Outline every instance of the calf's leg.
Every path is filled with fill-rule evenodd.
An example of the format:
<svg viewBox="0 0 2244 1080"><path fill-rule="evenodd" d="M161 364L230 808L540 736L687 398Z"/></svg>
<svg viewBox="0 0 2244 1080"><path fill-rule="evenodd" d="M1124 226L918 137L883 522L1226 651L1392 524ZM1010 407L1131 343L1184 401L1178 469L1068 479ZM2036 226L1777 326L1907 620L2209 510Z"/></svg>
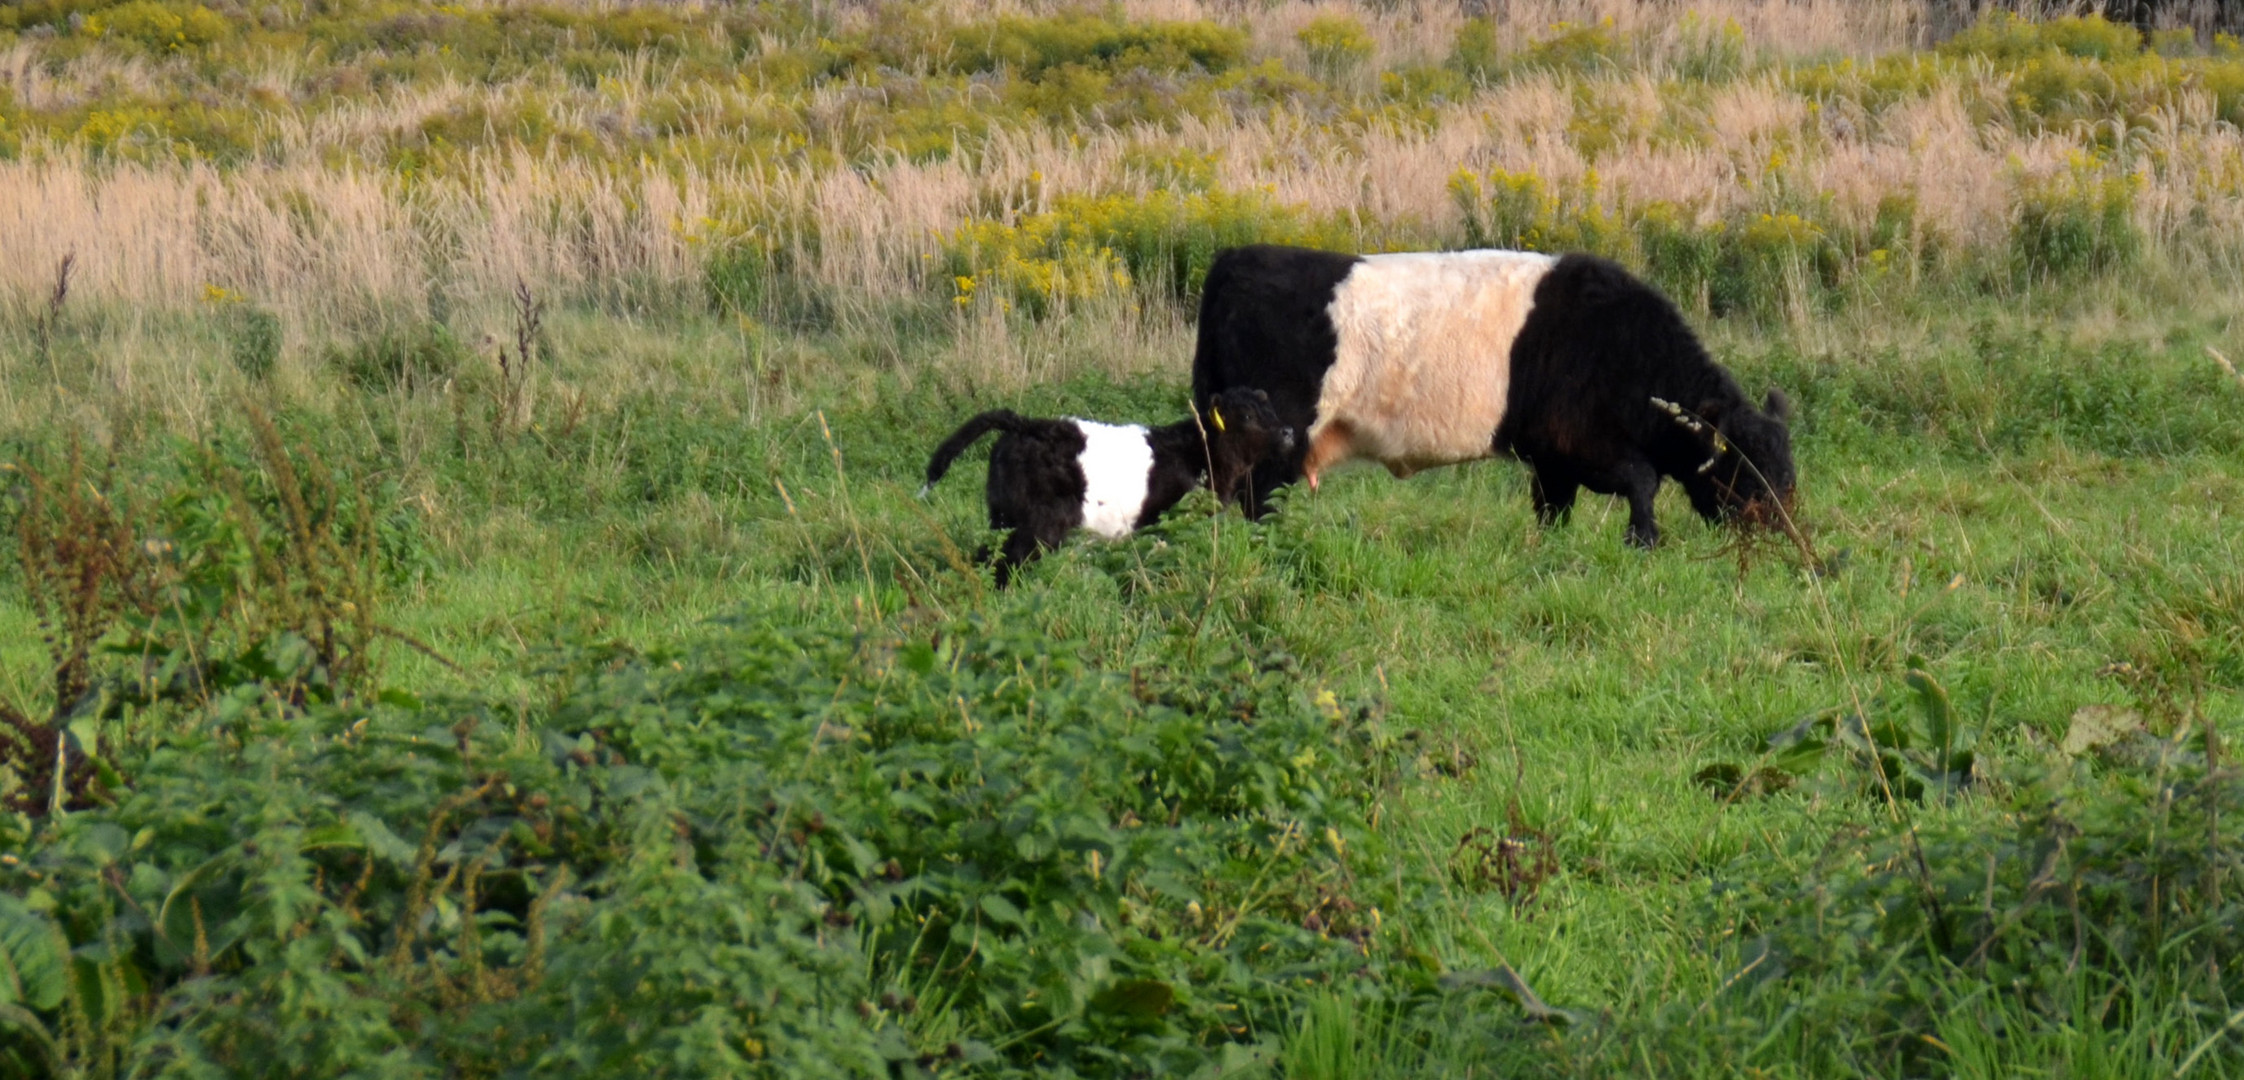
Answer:
<svg viewBox="0 0 2244 1080"><path fill-rule="evenodd" d="M1028 522L1014 529L1004 542L996 573L998 588L1006 587L1017 570L1025 564L1038 558L1046 551L1059 547L1073 528L1073 523L1058 512L1033 514Z"/></svg>
<svg viewBox="0 0 2244 1080"><path fill-rule="evenodd" d="M1037 558L1041 553L1041 548L1033 531L1026 526L1015 529L1009 533L1000 550L995 566L996 586L1001 589L1008 586L1014 574L1021 566Z"/></svg>
<svg viewBox="0 0 2244 1080"><path fill-rule="evenodd" d="M1259 520L1264 517L1273 509L1269 500L1274 491L1299 479L1302 474L1302 466L1308 450L1306 439L1300 439L1291 453L1266 458L1254 467L1243 508L1250 519Z"/></svg>

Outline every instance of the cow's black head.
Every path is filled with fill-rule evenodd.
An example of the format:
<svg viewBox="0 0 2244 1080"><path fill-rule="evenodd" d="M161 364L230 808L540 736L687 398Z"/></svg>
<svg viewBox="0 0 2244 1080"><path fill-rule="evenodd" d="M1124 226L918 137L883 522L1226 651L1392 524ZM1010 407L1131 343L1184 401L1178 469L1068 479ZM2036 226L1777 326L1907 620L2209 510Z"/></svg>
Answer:
<svg viewBox="0 0 2244 1080"><path fill-rule="evenodd" d="M1695 412L1722 435L1703 475L1711 483L1690 485L1697 510L1708 516L1751 524L1777 525L1780 509L1788 511L1795 493L1796 477L1789 436L1790 402L1780 391L1770 390L1763 409L1756 409L1747 401L1726 402L1718 400L1704 402Z"/></svg>
<svg viewBox="0 0 2244 1080"><path fill-rule="evenodd" d="M1264 390L1235 386L1216 395L1209 405L1205 423L1213 472L1209 484L1220 500L1231 501L1241 480L1263 461L1292 452L1296 433L1279 418Z"/></svg>

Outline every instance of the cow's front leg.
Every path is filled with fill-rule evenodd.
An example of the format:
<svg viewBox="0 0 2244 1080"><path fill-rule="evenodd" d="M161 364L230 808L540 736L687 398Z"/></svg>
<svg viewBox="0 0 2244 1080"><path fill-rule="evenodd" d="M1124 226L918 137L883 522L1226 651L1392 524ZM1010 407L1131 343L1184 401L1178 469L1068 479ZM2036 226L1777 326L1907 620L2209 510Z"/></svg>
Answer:
<svg viewBox="0 0 2244 1080"><path fill-rule="evenodd" d="M1579 483L1572 476L1555 469L1535 467L1531 481L1531 495L1538 521L1545 526L1555 525L1568 517L1578 495Z"/></svg>
<svg viewBox="0 0 2244 1080"><path fill-rule="evenodd" d="M1617 469L1618 493L1629 502L1630 516L1626 537L1631 545L1648 550L1656 546L1659 540L1659 532L1654 515L1654 501L1661 478L1657 470L1646 461L1623 462Z"/></svg>

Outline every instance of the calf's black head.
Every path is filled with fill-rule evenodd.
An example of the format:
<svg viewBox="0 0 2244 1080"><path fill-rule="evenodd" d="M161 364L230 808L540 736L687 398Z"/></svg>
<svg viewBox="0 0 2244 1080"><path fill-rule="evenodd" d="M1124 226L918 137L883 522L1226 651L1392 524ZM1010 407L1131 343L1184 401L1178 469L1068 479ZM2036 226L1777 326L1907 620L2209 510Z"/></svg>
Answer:
<svg viewBox="0 0 2244 1080"><path fill-rule="evenodd" d="M1692 485L1695 508L1705 515L1727 521L1775 526L1788 511L1794 498L1796 477L1789 436L1790 402L1780 391L1770 390L1763 409L1755 409L1748 400L1704 402L1695 412L1720 433L1704 475L1711 483L1706 486Z"/></svg>
<svg viewBox="0 0 2244 1080"><path fill-rule="evenodd" d="M1243 480L1263 461L1292 452L1296 433L1279 418L1264 390L1236 386L1218 393L1210 402L1204 424L1211 470L1208 484L1221 502L1233 501Z"/></svg>

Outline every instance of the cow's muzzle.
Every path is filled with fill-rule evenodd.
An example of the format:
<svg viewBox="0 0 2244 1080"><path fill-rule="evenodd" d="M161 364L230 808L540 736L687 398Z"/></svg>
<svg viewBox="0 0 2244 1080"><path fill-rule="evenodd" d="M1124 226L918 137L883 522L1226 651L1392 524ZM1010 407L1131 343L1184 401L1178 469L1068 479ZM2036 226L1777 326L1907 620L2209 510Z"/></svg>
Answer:
<svg viewBox="0 0 2244 1080"><path fill-rule="evenodd" d="M1734 506L1729 516L1732 523L1742 528L1786 531L1792 516L1794 497L1789 493L1783 496L1761 495Z"/></svg>

